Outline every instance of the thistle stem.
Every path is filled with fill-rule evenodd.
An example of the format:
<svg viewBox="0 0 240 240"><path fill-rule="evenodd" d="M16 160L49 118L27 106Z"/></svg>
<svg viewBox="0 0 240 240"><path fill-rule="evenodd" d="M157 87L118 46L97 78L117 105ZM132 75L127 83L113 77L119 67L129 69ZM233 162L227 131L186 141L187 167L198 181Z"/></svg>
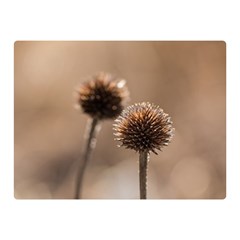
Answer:
<svg viewBox="0 0 240 240"><path fill-rule="evenodd" d="M86 130L86 145L84 149L83 155L78 168L77 176L76 180L75 199L80 199L81 197L81 193L83 178L86 167L90 157L91 153L95 147L96 143L96 137L98 130L97 126L99 122L100 121L96 118L92 118L90 122L89 120L88 126Z"/></svg>
<svg viewBox="0 0 240 240"><path fill-rule="evenodd" d="M147 199L147 166L149 158L149 152L147 151L141 151L139 157L139 174L140 192L140 199Z"/></svg>

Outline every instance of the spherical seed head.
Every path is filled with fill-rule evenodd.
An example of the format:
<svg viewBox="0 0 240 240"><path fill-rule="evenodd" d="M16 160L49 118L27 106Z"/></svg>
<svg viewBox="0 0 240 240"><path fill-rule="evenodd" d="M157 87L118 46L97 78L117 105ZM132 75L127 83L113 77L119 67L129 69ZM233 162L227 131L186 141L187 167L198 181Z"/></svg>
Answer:
<svg viewBox="0 0 240 240"><path fill-rule="evenodd" d="M115 121L114 128L114 135L116 136L115 140L121 141L121 146L125 146L126 148L133 149L138 152L151 151L157 154L156 149L160 150L170 142L174 131L170 117L159 107L149 103L143 102L127 107Z"/></svg>
<svg viewBox="0 0 240 240"><path fill-rule="evenodd" d="M120 114L124 107L124 105L128 99L129 94L127 89L125 85L125 80L115 80L111 75L107 73L101 72L95 76L90 80L82 84L78 91L78 103L81 107L84 113L89 114L91 117L101 119L107 119L116 118Z"/></svg>

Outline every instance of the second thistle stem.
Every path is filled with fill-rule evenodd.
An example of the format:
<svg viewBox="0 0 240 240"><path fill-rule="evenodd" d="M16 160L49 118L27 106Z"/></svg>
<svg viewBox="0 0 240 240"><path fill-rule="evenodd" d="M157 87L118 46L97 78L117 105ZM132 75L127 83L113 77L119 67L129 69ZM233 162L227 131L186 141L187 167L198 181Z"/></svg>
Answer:
<svg viewBox="0 0 240 240"><path fill-rule="evenodd" d="M86 135L86 145L83 154L83 156L81 164L80 164L78 169L76 182L75 197L73 198L78 199L82 198L81 197L81 191L82 187L83 177L87 164L88 161L92 151L94 149L95 145L97 131L97 127L98 123L99 122L97 118L93 118L89 124Z"/></svg>
<svg viewBox="0 0 240 240"><path fill-rule="evenodd" d="M147 167L149 156L149 152L147 151L141 151L139 157L139 174L140 192L140 199L147 199Z"/></svg>

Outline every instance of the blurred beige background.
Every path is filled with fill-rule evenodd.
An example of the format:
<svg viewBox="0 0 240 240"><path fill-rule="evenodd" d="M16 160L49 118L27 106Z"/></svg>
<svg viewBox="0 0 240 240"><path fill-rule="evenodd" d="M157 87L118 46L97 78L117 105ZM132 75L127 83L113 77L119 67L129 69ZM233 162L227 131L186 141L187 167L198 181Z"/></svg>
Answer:
<svg viewBox="0 0 240 240"><path fill-rule="evenodd" d="M44 198L67 199L74 197L75 162L81 157L85 128L88 118L78 110L74 109L75 100L73 96L74 89L83 81L90 76L100 71L107 71L118 77L126 79L131 96L130 104L138 102L147 101L160 105L172 118L175 129L175 135L171 144L157 155L151 154L148 175L148 198L155 199L165 199L224 198L226 194L226 46L224 42L158 42L154 41L144 42L114 42L110 41L66 42L28 42L16 42L14 51L15 96L15 198ZM90 199L135 199L139 198L138 173L138 155L133 151L115 147L117 143L113 141L112 126L113 121L105 121L99 134L96 148L88 165L83 184L83 198Z"/></svg>

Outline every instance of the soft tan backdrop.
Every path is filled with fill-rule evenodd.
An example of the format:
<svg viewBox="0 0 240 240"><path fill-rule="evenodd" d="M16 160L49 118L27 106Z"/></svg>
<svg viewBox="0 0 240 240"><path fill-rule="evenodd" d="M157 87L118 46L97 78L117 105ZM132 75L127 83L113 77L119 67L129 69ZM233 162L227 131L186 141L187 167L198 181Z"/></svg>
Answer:
<svg viewBox="0 0 240 240"><path fill-rule="evenodd" d="M107 71L118 77L126 79L131 95L131 104L136 102L149 101L159 105L171 116L176 130L172 143L157 156L152 153L149 165L148 190L148 197L156 199L167 198L225 198L226 192L226 47L224 42L102 42L15 42L15 49L15 156L15 198L72 198L74 190L75 163L80 157L83 144L85 127L88 117L75 109L73 93L75 88L83 81L91 75L101 71ZM88 165L83 184L83 198L124 199L138 198L138 155L133 151L115 147L117 143L113 141L112 128L112 121L107 121L102 124L96 148Z"/></svg>

